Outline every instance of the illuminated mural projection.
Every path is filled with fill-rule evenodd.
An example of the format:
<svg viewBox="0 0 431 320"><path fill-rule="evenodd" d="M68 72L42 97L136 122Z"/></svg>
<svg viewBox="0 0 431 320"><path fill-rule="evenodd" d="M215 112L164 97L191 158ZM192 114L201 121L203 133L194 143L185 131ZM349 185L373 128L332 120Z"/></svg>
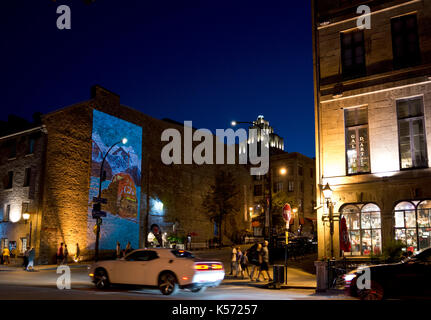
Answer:
<svg viewBox="0 0 431 320"><path fill-rule="evenodd" d="M139 217L141 184L140 180L141 174L142 146L142 128L136 125L99 111L93 110L92 150L92 160L89 199L88 221L87 236L89 249L94 249L95 239L94 227L96 222L92 217L92 205L93 197L98 197L100 167L103 157L111 146L126 137L128 142L124 145L120 143L113 147L106 158L103 169L106 173L106 179L102 184L102 197L107 199L107 204L102 205L102 210L107 212L107 217L103 219L100 237L100 249L115 249L118 240L123 249L129 240L133 248L139 248Z"/></svg>

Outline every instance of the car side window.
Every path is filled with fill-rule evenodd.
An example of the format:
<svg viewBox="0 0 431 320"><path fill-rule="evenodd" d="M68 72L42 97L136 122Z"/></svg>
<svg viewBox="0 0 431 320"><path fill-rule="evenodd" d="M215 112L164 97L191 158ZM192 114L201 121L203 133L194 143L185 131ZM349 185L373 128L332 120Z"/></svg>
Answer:
<svg viewBox="0 0 431 320"><path fill-rule="evenodd" d="M149 261L158 258L158 256L156 252L154 251L139 251L132 254L125 259L128 261Z"/></svg>

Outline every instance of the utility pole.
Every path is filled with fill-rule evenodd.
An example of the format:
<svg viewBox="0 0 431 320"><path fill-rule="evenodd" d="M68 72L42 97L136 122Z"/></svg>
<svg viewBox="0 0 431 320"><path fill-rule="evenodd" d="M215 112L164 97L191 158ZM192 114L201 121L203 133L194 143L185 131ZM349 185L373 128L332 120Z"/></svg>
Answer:
<svg viewBox="0 0 431 320"><path fill-rule="evenodd" d="M102 217L106 216L106 212L101 211L101 203L106 203L106 199L101 199L102 189L102 182L106 179L106 175L103 169L106 158L113 147L121 143L126 144L128 139L124 138L122 140L115 143L110 147L102 159L99 176L99 182L98 197L93 199L94 202L92 214L94 219L96 219L96 230L95 253L95 261L98 262L99 251L100 227L102 223Z"/></svg>
<svg viewBox="0 0 431 320"><path fill-rule="evenodd" d="M144 242L145 247L148 247L148 229L150 210L150 184L151 164L151 160L152 159L148 158L146 182L147 186L146 199L146 211L144 227Z"/></svg>

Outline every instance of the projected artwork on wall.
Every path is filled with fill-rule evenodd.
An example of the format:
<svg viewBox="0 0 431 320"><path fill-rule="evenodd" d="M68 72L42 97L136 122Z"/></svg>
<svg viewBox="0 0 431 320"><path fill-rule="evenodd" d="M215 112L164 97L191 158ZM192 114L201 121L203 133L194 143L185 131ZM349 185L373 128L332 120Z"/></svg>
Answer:
<svg viewBox="0 0 431 320"><path fill-rule="evenodd" d="M100 249L115 249L118 240L123 249L129 240L133 248L139 248L139 216L141 184L142 134L142 128L129 122L96 110L93 110L92 150L92 161L90 183L87 236L89 249L94 249L95 237L94 229L95 221L92 216L92 210L93 198L98 196L100 168L103 158L111 146L127 137L127 144L120 143L113 147L107 156L103 167L107 177L102 183L102 198L107 198L107 204L102 204L102 210L107 212L107 217L103 219L103 223L101 227Z"/></svg>

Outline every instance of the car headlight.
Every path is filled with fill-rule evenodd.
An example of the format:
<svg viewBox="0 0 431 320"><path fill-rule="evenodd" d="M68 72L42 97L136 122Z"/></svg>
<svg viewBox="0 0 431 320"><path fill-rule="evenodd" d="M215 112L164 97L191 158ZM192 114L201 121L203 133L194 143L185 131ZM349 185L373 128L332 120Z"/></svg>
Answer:
<svg viewBox="0 0 431 320"><path fill-rule="evenodd" d="M357 274L353 273L354 274L350 273L343 276L343 277L346 282L349 282L353 280L356 276L356 275Z"/></svg>

